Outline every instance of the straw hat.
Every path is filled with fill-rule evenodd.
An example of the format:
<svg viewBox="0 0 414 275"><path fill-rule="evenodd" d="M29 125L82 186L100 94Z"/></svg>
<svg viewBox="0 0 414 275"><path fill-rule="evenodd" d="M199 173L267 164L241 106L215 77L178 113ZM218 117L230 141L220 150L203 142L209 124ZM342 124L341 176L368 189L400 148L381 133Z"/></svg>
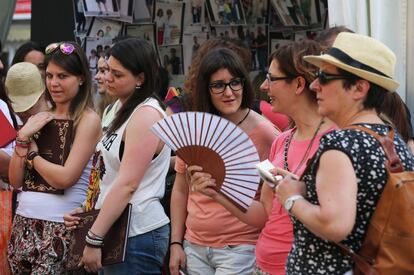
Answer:
<svg viewBox="0 0 414 275"><path fill-rule="evenodd" d="M22 62L14 64L9 70L6 77L5 84L7 88L8 95L12 102L12 106L15 112L23 112L31 108L38 100L44 91L45 89L44 81L38 69L34 64L27 62Z"/></svg>
<svg viewBox="0 0 414 275"><path fill-rule="evenodd" d="M370 37L353 33L342 32L337 36L331 49L325 54L318 56L305 56L304 60L320 68L324 62L333 65L366 80L384 88L389 91L394 92L400 84L393 79L396 60L395 54L386 46L382 43Z"/></svg>

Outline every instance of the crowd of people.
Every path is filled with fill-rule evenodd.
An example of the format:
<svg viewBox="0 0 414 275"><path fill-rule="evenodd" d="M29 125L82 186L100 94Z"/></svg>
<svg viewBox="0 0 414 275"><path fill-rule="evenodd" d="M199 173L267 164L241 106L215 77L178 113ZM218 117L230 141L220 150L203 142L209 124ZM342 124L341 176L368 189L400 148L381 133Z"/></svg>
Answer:
<svg viewBox="0 0 414 275"><path fill-rule="evenodd" d="M17 137L0 149L0 198L3 218L0 222L0 274L65 274L68 248L80 220L76 214L99 208L99 215L87 233L79 267L82 272L106 274L247 274L263 275L302 274L351 274L355 264L337 243L344 245L357 252L361 249L372 216L388 178L384 151L374 137L350 126L359 125L385 136L392 128L396 131L393 142L396 152L406 171L414 171L413 138L409 111L396 92L399 84L394 78L396 58L393 52L381 42L341 27L335 27L321 33L315 41L307 40L281 46L270 55L266 76L259 87L254 87L249 76L252 63L251 49L238 42L220 38L211 38L197 48L181 94L167 102L168 74L159 64L155 50L146 39L126 38L117 40L103 57L98 57L96 75L92 76L87 56L80 46L71 41L52 43L44 49L34 42L27 43L18 50L4 81L0 82L0 110L17 133ZM150 130L152 125L171 114L184 111L206 112L223 118L235 124L250 137L261 160L269 159L276 168L269 171L274 175L281 175L283 179L275 183L261 182L252 204L244 213L215 188L219 183L199 165L188 165L180 158ZM102 266L102 249L105 236L129 203L131 207L130 225L124 263ZM70 145L64 163L56 164L39 152L37 135L52 121L71 122L66 142ZM271 111L262 113L255 101L257 92L266 92L270 101L265 103ZM33 173L39 176L46 182L45 189L28 189ZM171 174L176 174L171 192L166 184ZM99 102L94 102L94 92L99 95ZM93 86L93 77L98 85L95 92Z"/></svg>

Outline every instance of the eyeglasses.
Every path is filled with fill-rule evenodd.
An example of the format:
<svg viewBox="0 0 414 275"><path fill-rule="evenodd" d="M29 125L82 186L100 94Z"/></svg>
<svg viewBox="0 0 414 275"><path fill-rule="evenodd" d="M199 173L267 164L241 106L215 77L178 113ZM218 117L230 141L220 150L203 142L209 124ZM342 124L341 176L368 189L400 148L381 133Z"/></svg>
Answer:
<svg viewBox="0 0 414 275"><path fill-rule="evenodd" d="M243 88L244 84L244 79L240 78L237 78L233 79L227 83L220 81L210 83L209 86L210 91L214 94L220 94L224 92L227 86L229 86L232 91L237 92L235 91L239 91Z"/></svg>
<svg viewBox="0 0 414 275"><path fill-rule="evenodd" d="M319 70L319 71L316 72L315 75L318 79L320 84L322 85L326 85L328 83L333 80L347 79L351 79L354 78L350 76L346 76L338 74L330 74Z"/></svg>
<svg viewBox="0 0 414 275"><path fill-rule="evenodd" d="M289 76L279 77L273 76L269 73L267 73L266 76L266 80L270 83L275 81L282 80L292 79L295 77Z"/></svg>
<svg viewBox="0 0 414 275"><path fill-rule="evenodd" d="M66 55L70 55L71 54L75 51L75 47L73 44L67 43L52 43L46 47L45 52L47 55L53 53L58 47L62 53Z"/></svg>

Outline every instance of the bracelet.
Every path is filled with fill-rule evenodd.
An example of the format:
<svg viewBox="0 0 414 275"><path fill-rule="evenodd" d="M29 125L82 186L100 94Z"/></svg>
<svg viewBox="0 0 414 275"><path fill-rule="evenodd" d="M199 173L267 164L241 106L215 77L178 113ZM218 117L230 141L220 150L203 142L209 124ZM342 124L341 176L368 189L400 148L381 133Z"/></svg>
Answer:
<svg viewBox="0 0 414 275"><path fill-rule="evenodd" d="M171 246L176 244L181 246L182 247L183 247L183 243L178 241L173 241L175 242L171 242L170 245Z"/></svg>
<svg viewBox="0 0 414 275"><path fill-rule="evenodd" d="M94 233L90 230L89 229L87 234L89 238L96 240L103 241L104 239L104 238Z"/></svg>
<svg viewBox="0 0 414 275"><path fill-rule="evenodd" d="M25 140L21 140L23 139L16 138L16 144L29 145L31 143L31 139Z"/></svg>
<svg viewBox="0 0 414 275"><path fill-rule="evenodd" d="M27 155L27 151L26 154L22 155L19 154L16 149L18 148L16 147L14 151L14 152L18 157L22 158L26 158Z"/></svg>
<svg viewBox="0 0 414 275"><path fill-rule="evenodd" d="M27 143L17 143L16 141L16 147L20 147L23 148L28 149L30 145L30 143L25 144Z"/></svg>
<svg viewBox="0 0 414 275"><path fill-rule="evenodd" d="M93 245L91 244L86 242L85 245L92 248L96 248L100 249L104 246L102 245Z"/></svg>
<svg viewBox="0 0 414 275"><path fill-rule="evenodd" d="M94 239L92 239L87 235L86 234L85 239L86 244L88 244L93 247L97 247L98 248L103 247L104 244L103 241Z"/></svg>

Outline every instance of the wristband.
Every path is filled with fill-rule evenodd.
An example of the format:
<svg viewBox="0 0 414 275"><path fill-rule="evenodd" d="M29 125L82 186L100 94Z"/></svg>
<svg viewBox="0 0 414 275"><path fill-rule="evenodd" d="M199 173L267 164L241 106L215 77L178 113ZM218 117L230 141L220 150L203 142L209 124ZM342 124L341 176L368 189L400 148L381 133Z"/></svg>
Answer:
<svg viewBox="0 0 414 275"><path fill-rule="evenodd" d="M182 242L174 241L175 242L171 242L170 245L171 246L176 244L181 246L182 248L183 246Z"/></svg>

